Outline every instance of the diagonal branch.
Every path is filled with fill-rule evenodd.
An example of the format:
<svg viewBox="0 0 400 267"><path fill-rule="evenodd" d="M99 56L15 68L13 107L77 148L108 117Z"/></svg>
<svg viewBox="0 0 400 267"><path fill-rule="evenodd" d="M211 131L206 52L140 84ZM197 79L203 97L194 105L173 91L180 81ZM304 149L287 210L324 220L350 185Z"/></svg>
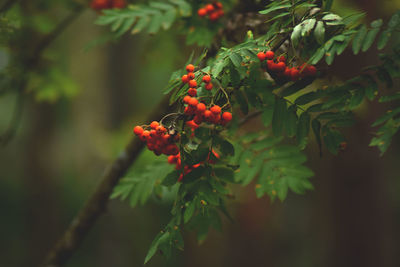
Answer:
<svg viewBox="0 0 400 267"><path fill-rule="evenodd" d="M128 169L138 156L145 145L140 139L135 137L128 144L120 155L106 170L99 184L90 198L70 225L67 230L47 256L43 266L48 267L57 267L63 265L72 255L100 215L105 211L109 197L113 190L113 189L120 179L126 173ZM148 121L158 120L161 119L164 114L172 109L169 105L169 95L166 95L156 108L153 109L153 113L148 117Z"/></svg>

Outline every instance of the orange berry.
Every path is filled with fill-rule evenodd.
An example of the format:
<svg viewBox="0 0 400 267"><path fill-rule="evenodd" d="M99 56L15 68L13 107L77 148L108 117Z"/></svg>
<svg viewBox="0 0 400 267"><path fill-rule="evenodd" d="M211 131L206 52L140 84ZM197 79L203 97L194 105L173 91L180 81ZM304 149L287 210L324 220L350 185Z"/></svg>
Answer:
<svg viewBox="0 0 400 267"><path fill-rule="evenodd" d="M229 112L224 112L222 115L222 119L226 122L230 122L232 119L232 114Z"/></svg>
<svg viewBox="0 0 400 267"><path fill-rule="evenodd" d="M195 67L193 66L195 65L190 64L189 63L186 67L187 72L194 72Z"/></svg>
<svg viewBox="0 0 400 267"><path fill-rule="evenodd" d="M211 79L210 75L205 75L204 77L203 75L202 81L205 83L210 83Z"/></svg>
<svg viewBox="0 0 400 267"><path fill-rule="evenodd" d="M189 83L189 87L194 88L198 87L197 86L197 84L196 80L190 80Z"/></svg>
<svg viewBox="0 0 400 267"><path fill-rule="evenodd" d="M257 58L258 57L260 61L264 61L266 58L266 54L264 52L260 52L257 54Z"/></svg>
<svg viewBox="0 0 400 267"><path fill-rule="evenodd" d="M194 88L189 88L188 91L188 95L192 97L195 97L197 94L197 90Z"/></svg>
<svg viewBox="0 0 400 267"><path fill-rule="evenodd" d="M208 83L205 85L205 89L210 91L211 89L212 91L213 85L210 81L210 83Z"/></svg>
<svg viewBox="0 0 400 267"><path fill-rule="evenodd" d="M213 113L209 110L205 110L204 113L204 118L208 121L213 117Z"/></svg>
<svg viewBox="0 0 400 267"><path fill-rule="evenodd" d="M215 10L214 6L211 4L209 4L205 6L205 9L208 14L209 14Z"/></svg>
<svg viewBox="0 0 400 267"><path fill-rule="evenodd" d="M183 102L187 104L188 104L191 98L191 97L187 95L183 98Z"/></svg>
<svg viewBox="0 0 400 267"><path fill-rule="evenodd" d="M159 123L157 121L153 121L150 125L150 126L152 129L156 129L157 127L158 125L159 127Z"/></svg>
<svg viewBox="0 0 400 267"><path fill-rule="evenodd" d="M214 105L214 106L210 108L210 110L213 114L217 115L220 114L221 110L221 107L217 106L219 105Z"/></svg>
<svg viewBox="0 0 400 267"><path fill-rule="evenodd" d="M144 130L143 129L141 126L135 126L133 131L135 135L139 136L142 135Z"/></svg>
<svg viewBox="0 0 400 267"><path fill-rule="evenodd" d="M204 8L200 8L198 11L198 15L201 17L203 17L207 14L207 10Z"/></svg>
<svg viewBox="0 0 400 267"><path fill-rule="evenodd" d="M202 113L204 113L206 110L206 105L204 103L201 103L197 104L197 112Z"/></svg>
<svg viewBox="0 0 400 267"><path fill-rule="evenodd" d="M195 74L193 72L189 72L187 75L187 76L189 80L193 80L195 78Z"/></svg>
<svg viewBox="0 0 400 267"><path fill-rule="evenodd" d="M195 98L193 97L189 100L188 104L193 107L196 106L197 106L198 102L199 101Z"/></svg>
<svg viewBox="0 0 400 267"><path fill-rule="evenodd" d="M188 75L184 74L186 75L181 76L183 77L181 78L183 83L188 83L189 82L189 78Z"/></svg>

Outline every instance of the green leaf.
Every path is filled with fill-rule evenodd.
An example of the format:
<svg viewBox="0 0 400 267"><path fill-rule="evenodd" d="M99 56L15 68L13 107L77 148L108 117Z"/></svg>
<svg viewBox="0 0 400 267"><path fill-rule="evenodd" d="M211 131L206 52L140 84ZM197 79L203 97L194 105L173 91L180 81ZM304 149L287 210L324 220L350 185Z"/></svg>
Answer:
<svg viewBox="0 0 400 267"><path fill-rule="evenodd" d="M385 115L382 116L375 121L372 125L372 127L378 126L378 125L383 123L388 120L400 113L400 107L398 107L393 110L388 110Z"/></svg>
<svg viewBox="0 0 400 267"><path fill-rule="evenodd" d="M297 126L297 131L296 135L297 141L299 145L300 149L304 149L307 143L308 139L309 130L310 126L310 115L306 112L304 112L300 115Z"/></svg>
<svg viewBox="0 0 400 267"><path fill-rule="evenodd" d="M396 92L396 93L392 95L384 96L380 97L379 102L388 102L396 100L399 100L400 98L400 92Z"/></svg>
<svg viewBox="0 0 400 267"><path fill-rule="evenodd" d="M296 135L297 121L298 120L296 112L296 107L297 106L293 105L289 107L286 121L284 121L284 125L288 137L292 137Z"/></svg>
<svg viewBox="0 0 400 267"><path fill-rule="evenodd" d="M349 108L352 109L353 109L359 106L361 103L365 95L365 91L364 88L358 88L354 93L350 99Z"/></svg>
<svg viewBox="0 0 400 267"><path fill-rule="evenodd" d="M162 185L167 186L171 186L177 183L178 177L179 179L180 172L177 170L175 170L171 172L163 179L162 184Z"/></svg>
<svg viewBox="0 0 400 267"><path fill-rule="evenodd" d="M321 48L317 49L316 53L309 59L310 64L313 65L317 64L323 57L325 54L325 49L323 47L319 47Z"/></svg>
<svg viewBox="0 0 400 267"><path fill-rule="evenodd" d="M162 240L165 240L166 237L168 237L169 233L167 232L164 233L162 232L158 234L153 241L147 254L145 258L144 264L146 264L154 255L157 252L158 248L159 245Z"/></svg>
<svg viewBox="0 0 400 267"><path fill-rule="evenodd" d="M321 124L318 120L314 119L315 120L312 120L311 126L318 145L319 146L320 154L321 156L322 150L321 133Z"/></svg>
<svg viewBox="0 0 400 267"><path fill-rule="evenodd" d="M316 19L312 18L313 19L308 19L303 21L302 24L303 25L302 27L301 36L309 36L314 28L314 27L316 23Z"/></svg>
<svg viewBox="0 0 400 267"><path fill-rule="evenodd" d="M189 222L189 221L192 217L196 209L196 197L193 201L189 202L185 209L184 214L184 222L185 224Z"/></svg>
<svg viewBox="0 0 400 267"><path fill-rule="evenodd" d="M241 56L239 54L235 53L231 53L230 55L229 53L229 57L234 66L238 68L241 66L242 61L243 61Z"/></svg>
<svg viewBox="0 0 400 267"><path fill-rule="evenodd" d="M265 108L264 108L263 112L261 116L262 121L264 125L266 127L270 125L272 121L273 113L274 110L273 107L269 106Z"/></svg>
<svg viewBox="0 0 400 267"><path fill-rule="evenodd" d="M360 50L362 45L363 45L364 40L367 33L367 27L364 25L361 26L361 27L355 35L353 39L352 50L353 48L353 52L356 56L358 54Z"/></svg>
<svg viewBox="0 0 400 267"><path fill-rule="evenodd" d="M378 39L377 48L380 50L384 48L389 40L391 36L391 32L390 30L387 30L383 31Z"/></svg>
<svg viewBox="0 0 400 267"><path fill-rule="evenodd" d="M362 49L360 49L364 52L368 50L371 46L373 42L374 41L376 36L380 29L378 28L374 28L368 32L362 45Z"/></svg>
<svg viewBox="0 0 400 267"><path fill-rule="evenodd" d="M273 6L267 9L260 11L259 12L260 14L264 14L264 15L277 10L291 7L291 4L283 4L285 5L281 5Z"/></svg>
<svg viewBox="0 0 400 267"><path fill-rule="evenodd" d="M273 115L272 122L272 129L275 136L280 136L283 132L284 126L284 122L287 118L287 106L286 101L282 98L277 98L275 102Z"/></svg>
<svg viewBox="0 0 400 267"><path fill-rule="evenodd" d="M247 115L249 110L247 100L242 90L237 89L235 90L234 91L234 96L236 100L239 104L241 110L244 115Z"/></svg>
<svg viewBox="0 0 400 267"><path fill-rule="evenodd" d="M324 45L325 33L325 29L322 21L318 21L314 31L314 35L317 42L322 45L323 43Z"/></svg>
<svg viewBox="0 0 400 267"><path fill-rule="evenodd" d="M344 142L344 138L341 133L335 130L329 129L331 128L324 127L325 131L324 141L326 146L331 153L335 155L337 155L341 143Z"/></svg>
<svg viewBox="0 0 400 267"><path fill-rule="evenodd" d="M291 35L291 40L294 47L296 47L298 45L302 30L302 24L299 24L295 26Z"/></svg>

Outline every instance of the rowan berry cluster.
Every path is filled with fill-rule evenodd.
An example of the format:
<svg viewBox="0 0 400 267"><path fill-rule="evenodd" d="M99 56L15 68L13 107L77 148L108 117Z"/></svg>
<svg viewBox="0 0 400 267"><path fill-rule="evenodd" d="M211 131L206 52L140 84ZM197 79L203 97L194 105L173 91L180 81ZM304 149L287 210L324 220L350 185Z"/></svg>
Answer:
<svg viewBox="0 0 400 267"><path fill-rule="evenodd" d="M267 70L279 77L284 77L293 81L296 81L302 78L309 77L315 77L317 73L316 67L312 65L308 65L305 63L300 66L296 67L291 67L291 68L286 65L286 58L283 56L279 56L275 58L275 53L272 51L268 51L266 52L258 52L257 56L261 62L266 60L267 62L266 66Z"/></svg>
<svg viewBox="0 0 400 267"><path fill-rule="evenodd" d="M198 14L200 17L204 17L208 15L209 20L211 21L215 21L217 20L224 15L223 4L220 2L213 2L212 4L208 4L198 10Z"/></svg>
<svg viewBox="0 0 400 267"><path fill-rule="evenodd" d="M91 7L93 10L100 11L104 9L119 8L119 9L127 7L126 6L126 1L124 0L92 0L91 5Z"/></svg>
<svg viewBox="0 0 400 267"><path fill-rule="evenodd" d="M196 80L195 79L194 69L195 69L194 65L190 64L186 66L186 68L187 74L183 75L181 79L184 84L189 84L188 95L193 97L197 96L197 87L198 85ZM211 82L211 77L208 75L204 75L202 79L202 81L206 84L205 87L206 90L212 90L213 86Z"/></svg>
<svg viewBox="0 0 400 267"><path fill-rule="evenodd" d="M142 141L147 142L147 148L155 153L157 156L162 154L169 155L177 155L179 152L179 148L175 143L179 140L180 136L176 133L174 129L168 129L158 122L154 121L148 126L135 126L133 131L135 135L137 135Z"/></svg>
<svg viewBox="0 0 400 267"><path fill-rule="evenodd" d="M168 163L171 164L175 164L175 169L177 170L181 170L182 168L182 163L180 153L176 154L178 155L172 155L168 156ZM192 170L197 168L204 164L204 162L200 162L191 166L188 165L184 166L183 171L180 175L177 182L181 182L184 176L191 172ZM211 153L209 153L207 158L206 161L210 164L215 164L215 162L211 157ZM219 154L212 149L211 151L213 156L217 159L221 158L220 157Z"/></svg>
<svg viewBox="0 0 400 267"><path fill-rule="evenodd" d="M193 79L195 78L194 71L195 67L191 64L186 66L186 70L188 74L182 76L182 83L188 83L190 88L189 87L188 94L183 99L183 103L186 105L183 113L191 118L191 120L187 121L186 125L190 127L193 131L198 128L201 123L205 122L213 124L218 124L225 125L232 120L232 114L229 112L222 112L221 106L214 105L207 107L205 103L199 102L195 96L197 96L197 82ZM210 75L204 75L202 78L202 82L205 83L205 90L212 90L213 86Z"/></svg>

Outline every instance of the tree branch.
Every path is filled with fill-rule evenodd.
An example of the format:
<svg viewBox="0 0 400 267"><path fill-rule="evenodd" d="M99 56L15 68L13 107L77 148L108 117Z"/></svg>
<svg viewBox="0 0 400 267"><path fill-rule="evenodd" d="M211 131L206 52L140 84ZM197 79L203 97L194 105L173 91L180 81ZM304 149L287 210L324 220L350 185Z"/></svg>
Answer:
<svg viewBox="0 0 400 267"><path fill-rule="evenodd" d="M134 137L128 144L120 155L106 170L102 178L100 183L95 190L93 194L70 225L67 230L55 246L48 254L44 263L43 266L48 267L56 267L61 266L66 262L81 243L83 239L98 218L105 210L109 197L115 186L131 165L136 159L144 147L144 143L138 138ZM154 109L152 114L148 117L147 121L159 120L164 114L172 109L169 105L169 95L166 95L156 108Z"/></svg>

